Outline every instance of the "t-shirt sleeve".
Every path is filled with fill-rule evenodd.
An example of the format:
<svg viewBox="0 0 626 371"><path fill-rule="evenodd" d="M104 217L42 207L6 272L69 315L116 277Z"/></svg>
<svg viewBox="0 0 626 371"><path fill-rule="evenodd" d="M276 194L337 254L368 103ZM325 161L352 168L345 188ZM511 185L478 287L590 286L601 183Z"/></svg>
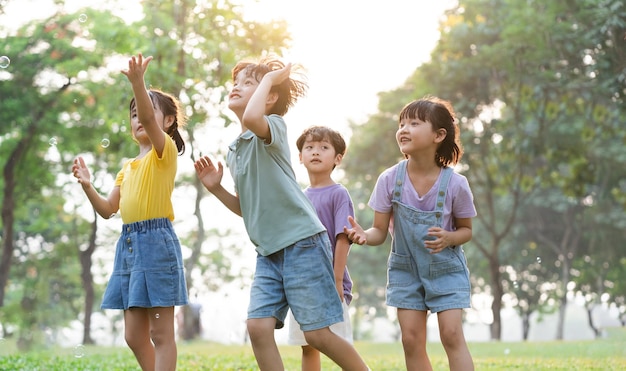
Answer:
<svg viewBox="0 0 626 371"><path fill-rule="evenodd" d="M337 192L337 198L336 207L334 211L334 233L335 237L343 232L344 226L349 226L348 220L348 216L354 217L354 207L351 198L347 189L341 186L341 192Z"/></svg>
<svg viewBox="0 0 626 371"><path fill-rule="evenodd" d="M125 161L120 171L117 173L115 181L115 185L116 187L120 187L124 179L124 174L126 167L130 161L131 160L126 160L128 161Z"/></svg>
<svg viewBox="0 0 626 371"><path fill-rule="evenodd" d="M468 181L466 177L457 174L455 185L455 194L452 205L452 215L457 218L471 218L477 215L476 209L473 200L473 195Z"/></svg>
<svg viewBox="0 0 626 371"><path fill-rule="evenodd" d="M393 180L395 179L397 169L397 165L384 171L378 178L369 200L368 204L374 211L382 213L388 213L392 211Z"/></svg>

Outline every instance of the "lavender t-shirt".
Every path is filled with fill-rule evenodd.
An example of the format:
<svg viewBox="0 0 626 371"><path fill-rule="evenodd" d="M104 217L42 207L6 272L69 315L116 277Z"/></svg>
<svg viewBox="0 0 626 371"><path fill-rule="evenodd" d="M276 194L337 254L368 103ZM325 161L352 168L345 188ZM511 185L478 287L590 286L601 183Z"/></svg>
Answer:
<svg viewBox="0 0 626 371"><path fill-rule="evenodd" d="M471 218L477 215L473 200L473 196L466 177L453 171L449 180L446 197L444 204L444 210L443 227L445 230L452 231L456 229L454 225L454 217L459 218ZM392 212L392 201L398 164L392 167L387 169L379 176L369 201L368 205L374 210L381 213L388 213ZM419 195L413 186L409 179L408 174L405 174L405 179L402 190L401 201L404 205L409 205L423 211L434 211L435 205L442 172L440 172L438 179L428 192L424 195ZM393 214L389 230L393 236Z"/></svg>
<svg viewBox="0 0 626 371"><path fill-rule="evenodd" d="M332 248L334 258L337 236L343 232L344 225L349 227L348 216L354 217L354 209L352 200L347 189L340 184L334 184L329 186L317 188L307 187L304 192L314 206L321 222L326 227ZM352 290L352 282L346 266L343 282L344 296L347 304L350 304L352 297L351 288Z"/></svg>

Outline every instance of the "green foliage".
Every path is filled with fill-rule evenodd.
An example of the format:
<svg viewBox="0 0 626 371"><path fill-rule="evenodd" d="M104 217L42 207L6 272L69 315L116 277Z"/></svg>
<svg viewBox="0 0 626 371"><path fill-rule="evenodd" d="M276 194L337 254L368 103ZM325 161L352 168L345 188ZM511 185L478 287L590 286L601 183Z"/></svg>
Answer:
<svg viewBox="0 0 626 371"><path fill-rule="evenodd" d="M188 150L199 146L193 135L195 129L202 132L203 127L219 128L231 122L222 112L231 69L239 59L259 56L267 52L279 52L290 42L285 21L258 23L243 20L240 6L222 1L201 2L185 0L176 2L142 1L145 16L131 25L105 9L85 8L69 14L64 11L63 2L57 2L57 12L43 20L30 22L15 30L0 29L3 36L3 55L11 56L12 64L0 72L0 165L4 170L0 188L4 193L3 228L14 231L14 238L1 240L5 249L14 259L0 266L1 272L8 275L5 309L0 315L3 330L9 334L14 331L21 337L20 348L25 349L43 342L43 330L60 328L72 319L80 318L89 284L80 280L92 278L80 268L89 268L91 227L94 215L79 206L86 199L69 173L74 157L83 155L92 173L92 184L105 196L110 190L112 181L124 160L135 155L137 148L130 136L128 104L132 97L130 85L120 70L125 68L124 60L139 52L155 57L146 76L147 87L159 88L179 96L186 114L190 116ZM230 259L238 257L239 247L227 246L208 249L215 239L226 237L223 231L209 230L206 234L199 217L198 233L180 237L195 251L185 264L190 277L202 277L198 282L187 281L191 285L198 285L198 291L210 290L247 272L231 272ZM117 237L102 230L97 233L96 244L109 243ZM192 184L197 177L182 174L176 187ZM195 184L198 208L201 199L207 195L201 185ZM95 287L96 298L101 288Z"/></svg>
<svg viewBox="0 0 626 371"><path fill-rule="evenodd" d="M524 292L516 291L525 308L539 311L551 309L545 297L565 296L568 281L583 279L586 268L581 252L613 272L603 285L592 285L598 296L608 291L618 296L611 299L622 309L624 293L619 294L611 289L624 280L623 269L614 261L623 239L626 179L623 82L626 75L626 60L623 50L626 15L623 2L606 0L543 1L464 0L448 11L440 26L441 38L431 54L431 61L419 66L404 85L390 92L380 94L379 112L362 125L354 125L349 154L344 162L348 187L356 199L367 200L380 171L398 162L398 154L391 126L402 105L427 94L450 100L457 113L465 153L459 171L467 176L474 194L478 215L474 222L474 237L466 249L473 281L495 296L496 304L505 291L516 297L511 279L501 274L508 270L536 282ZM543 263L537 268L532 256L524 256L525 246L538 246L533 255L542 257ZM371 209L356 212L364 226L371 221ZM370 274L364 270L353 274L355 281L366 280L361 274ZM499 306L494 306L494 318L498 321ZM602 243L593 235L602 230ZM497 329L491 336L499 337ZM372 302L355 304L376 305Z"/></svg>

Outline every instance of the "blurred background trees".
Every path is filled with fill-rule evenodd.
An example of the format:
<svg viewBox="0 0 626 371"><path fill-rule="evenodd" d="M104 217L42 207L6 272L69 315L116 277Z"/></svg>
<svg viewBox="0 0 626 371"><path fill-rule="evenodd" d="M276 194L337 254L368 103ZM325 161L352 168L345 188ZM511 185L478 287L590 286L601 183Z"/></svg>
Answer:
<svg viewBox="0 0 626 371"><path fill-rule="evenodd" d="M625 58L626 9L621 1L597 0L538 1L462 0L441 19L441 38L428 63L421 64L398 89L381 93L378 111L362 123L352 123L342 182L350 189L361 225L371 224L373 213L366 204L379 173L402 159L394 138L398 113L404 104L428 94L450 100L457 111L465 154L457 170L469 177L479 215L474 221L474 238L466 247L475 294L491 297L490 338L501 339L503 306L513 306L522 319L526 339L532 314L560 313L556 338L562 338L566 304L574 297L584 301L589 314L589 326L599 335L592 311L599 306L615 308L626 324L626 259L622 245L626 239ZM232 67L239 59L273 52L280 54L289 47L290 35L282 21L263 23L244 20L240 7L228 1L142 1L143 16L126 19L106 9L88 8L66 15L61 5L49 18L26 23L17 30L0 29L3 40L1 55L11 55L11 64L0 69L0 188L2 195L0 277L0 338L15 336L23 350L38 345L77 319L83 324L83 344L93 343L91 326L108 273L104 265L118 234L119 218L104 222L88 207L69 172L74 156L87 153L95 187L107 194L123 160L136 154L128 129L128 103L133 95L119 68L129 56L138 52L155 57L146 76L146 84L178 95L190 119L185 135L187 150L183 160L190 162L202 153L224 153L227 143L217 134L231 123L224 104ZM192 172L180 167L174 202L187 205L177 217L177 230L185 249L186 269L191 298L235 281L244 288L252 273L236 262L243 248L227 228L208 227L205 208L209 197ZM356 339L372 338L361 329L374 318L391 316L383 302L388 243L382 247L352 246L350 271L355 281L354 324ZM180 335L185 340L199 335L190 306L183 308ZM6 9L7 1L0 1L0 13ZM112 330L119 318L110 318Z"/></svg>
<svg viewBox="0 0 626 371"><path fill-rule="evenodd" d="M626 139L624 102L626 70L624 39L626 28L626 9L621 1L539 1L467 0L450 9L441 24L441 39L431 55L431 60L419 67L404 85L393 91L380 94L379 112L366 123L353 125L349 156L344 161L348 187L359 200L367 200L379 173L400 159L394 136L397 126L397 115L404 104L426 95L435 95L451 101L457 111L465 153L458 170L469 178L479 215L474 222L474 238L466 247L475 293L486 293L492 297L491 339L501 339L501 312L504 298L514 305L524 321L524 335L528 335L527 320L532 312L559 311L556 339L563 339L563 324L568 296L583 295L590 308L602 304L617 307L624 323L626 291L621 286L626 259L622 245L625 241ZM385 248L353 247L352 261L371 260L374 250L380 262L385 261ZM362 204L358 213L364 226L371 222L372 210ZM366 297L371 306L380 309L384 298ZM356 283L366 282L353 270ZM363 304L365 297L359 296L357 303ZM359 293L371 293L359 286Z"/></svg>

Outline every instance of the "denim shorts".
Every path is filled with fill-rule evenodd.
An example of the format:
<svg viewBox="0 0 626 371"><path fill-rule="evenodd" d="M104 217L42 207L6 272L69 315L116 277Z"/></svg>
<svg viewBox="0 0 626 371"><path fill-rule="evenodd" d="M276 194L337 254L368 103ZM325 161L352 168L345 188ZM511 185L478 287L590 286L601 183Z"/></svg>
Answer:
<svg viewBox="0 0 626 371"><path fill-rule="evenodd" d="M133 307L151 308L156 307L168 307L188 304L187 290L184 273L184 268L180 244L169 219L165 218L160 218L124 224L116 248L113 272L106 288L101 306L102 309L127 309Z"/></svg>
<svg viewBox="0 0 626 371"><path fill-rule="evenodd" d="M470 278L466 260L461 245L454 248L446 248L437 254L423 253L421 261L417 262L407 255L400 254L392 251L388 261L386 304L392 307L422 311L430 310L433 314L450 309L470 308Z"/></svg>
<svg viewBox="0 0 626 371"><path fill-rule="evenodd" d="M248 319L275 317L277 321L276 328L282 328L289 308L303 331L310 331L324 328L343 321L343 312L341 303L335 287L334 276L332 265L332 253L327 231L317 234L299 241L294 244L268 256L257 255L255 275L251 288L248 312Z"/></svg>

